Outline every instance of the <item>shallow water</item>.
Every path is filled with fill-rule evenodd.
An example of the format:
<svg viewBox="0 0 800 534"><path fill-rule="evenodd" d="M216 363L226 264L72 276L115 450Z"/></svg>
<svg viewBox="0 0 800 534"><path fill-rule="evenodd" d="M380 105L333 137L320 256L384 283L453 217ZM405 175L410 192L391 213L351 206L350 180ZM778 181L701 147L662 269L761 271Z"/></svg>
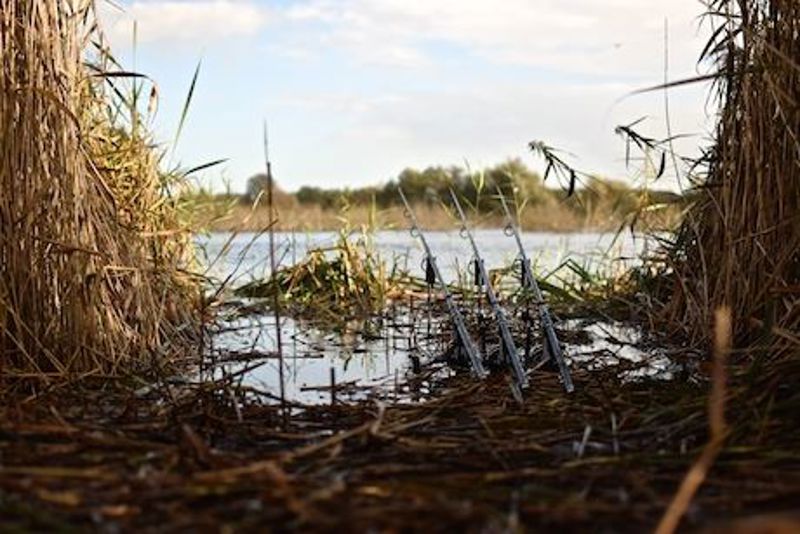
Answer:
<svg viewBox="0 0 800 534"><path fill-rule="evenodd" d="M631 325L618 322L602 321L596 319L563 321L561 329L584 332L586 336L585 343L564 343L566 352L570 361L589 369L621 364L629 368L619 373L621 377L631 380L647 378L669 379L673 377L676 371L673 361L659 348L646 347L641 329Z"/></svg>
<svg viewBox="0 0 800 534"><path fill-rule="evenodd" d="M653 246L652 242L640 237L634 239L628 231L617 235L610 233L557 233L525 232L521 236L526 252L540 273L546 273L570 257L593 271L607 269L619 269L636 262L636 258L649 247ZM202 262L209 267L209 275L218 279L224 279L233 272L239 284L269 275L269 240L267 235L244 233L233 236L228 233L214 233L207 236L198 237L197 242L203 252ZM414 274L422 275L421 265L423 257L421 244L407 231L382 231L373 233L373 240L384 261L406 267ZM473 258L469 243L456 232L440 232L425 233L444 277L451 281L455 280L459 268L463 268ZM309 249L334 245L339 235L335 232L319 232L303 233L275 232L275 242L279 265L290 265L303 258ZM513 238L506 236L502 230L480 229L473 233L488 268L507 267L517 256L516 244Z"/></svg>
<svg viewBox="0 0 800 534"><path fill-rule="evenodd" d="M410 365L409 353L419 350L414 345L407 327L383 324L367 328L363 325L350 325L351 331L343 333L327 332L285 317L282 321L282 340L284 360L284 393L286 399L309 404L330 402L332 380L339 400L361 399L375 389L388 390L399 385ZM229 374L256 363L261 365L243 375L243 383L269 393L276 398L280 396L278 360L274 355L277 348L274 316L266 314L253 314L221 322L223 331L213 336L213 353L224 355L232 352L246 357L245 361L222 366Z"/></svg>
<svg viewBox="0 0 800 534"><path fill-rule="evenodd" d="M336 383L333 393L338 401L361 398L375 392L424 400L426 389L409 392L403 384L412 367L410 355L421 357L423 365L431 363L445 348L423 339L427 327L425 314L418 314L414 320L402 313L391 320L364 325L353 325L344 333L325 332L288 318L282 320L285 398L306 404L332 402L331 382ZM280 392L274 316L267 312L241 315L235 313L220 323L221 330L213 336L212 355L241 354L246 361L218 365L218 372L235 372L247 367L253 368L241 376L242 382L278 397ZM522 237L528 253L541 273L554 268L569 257L591 270L622 268L630 266L648 245L644 240L633 240L629 234L620 235L588 233L572 234L526 233ZM629 373L631 379L668 373L667 358L646 354L634 346L639 340L638 332L621 325L604 323L583 326L589 336L580 343L564 342L565 353L569 361L589 366L626 361L637 365ZM199 239L210 264L209 274L221 280L231 276L236 286L269 273L268 237L242 233L231 240L230 234L213 234ZM421 275L422 247L406 232L379 232L374 235L375 245L386 262L398 262ZM471 258L469 244L456 233L430 232L427 236L445 278L454 281L458 272ZM305 234L276 233L281 266L301 260L309 249L333 245L337 238L336 232L318 232ZM479 230L474 234L489 267L507 266L515 257L515 243L500 230ZM573 328L579 325L566 322L563 328Z"/></svg>

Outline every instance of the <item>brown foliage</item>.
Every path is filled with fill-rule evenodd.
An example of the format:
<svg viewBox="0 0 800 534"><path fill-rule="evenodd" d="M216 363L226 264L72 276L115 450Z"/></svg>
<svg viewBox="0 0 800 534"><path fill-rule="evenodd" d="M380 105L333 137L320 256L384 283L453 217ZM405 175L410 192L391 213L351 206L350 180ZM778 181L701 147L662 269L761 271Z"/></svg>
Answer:
<svg viewBox="0 0 800 534"><path fill-rule="evenodd" d="M685 221L679 235L673 293L667 312L675 324L680 324L695 338L707 337L714 310L722 305L732 308L735 333L740 341L752 342L759 333L769 337L764 343L779 342L779 346L800 345L800 339L790 333L800 327L800 128L800 4L796 0L746 1L716 0L710 6L712 20L720 25L704 55L715 63L719 73L715 83L716 95L722 103L714 144L708 155L708 175L698 202Z"/></svg>
<svg viewBox="0 0 800 534"><path fill-rule="evenodd" d="M175 206L166 196L167 183L158 170L158 156L139 124L139 111L118 91L125 80L108 72L115 64L100 45L93 48L92 63L86 62L90 43L103 42L94 25L93 2L55 2L48 0L9 0L0 7L0 228L0 345L3 373L66 374L96 372L110 373L138 360L174 334L171 327L186 310L191 286L178 272L187 256L189 237L179 223Z"/></svg>

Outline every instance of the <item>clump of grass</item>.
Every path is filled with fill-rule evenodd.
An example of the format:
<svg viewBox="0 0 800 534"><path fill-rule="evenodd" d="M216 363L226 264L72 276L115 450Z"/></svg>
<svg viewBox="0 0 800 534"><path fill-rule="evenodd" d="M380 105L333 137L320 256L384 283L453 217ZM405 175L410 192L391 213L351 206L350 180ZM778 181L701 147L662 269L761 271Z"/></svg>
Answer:
<svg viewBox="0 0 800 534"><path fill-rule="evenodd" d="M190 234L181 221L180 210L170 193L175 190L181 177L159 172L160 155L154 148L139 107L143 92L143 77L124 73L108 52L97 26L93 1L8 0L0 8L0 202L0 346L3 374L20 372L37 376L112 373L150 360L144 356L182 337L177 326L191 315L194 281L182 271L190 256Z"/></svg>
<svg viewBox="0 0 800 534"><path fill-rule="evenodd" d="M796 333L800 327L800 169L800 108L797 97L800 93L800 4L795 0L744 1L716 0L709 3L709 18L717 27L702 56L715 64L715 95L722 104L713 145L699 164L705 172L698 191L698 201L685 220L665 261L670 275L661 296L666 304L666 316L692 338L706 340L715 309L730 306L735 337L741 343L777 348L773 356L788 349L796 352L800 347Z"/></svg>
<svg viewBox="0 0 800 534"><path fill-rule="evenodd" d="M316 322L337 325L351 320L368 318L383 311L390 300L403 294L409 277L398 268L396 261L389 267L375 247L369 229L356 233L344 228L332 246L313 249L297 264L280 268L274 275L264 280L256 280L239 288L234 292L239 296L253 298L274 298L277 291L279 306L293 316L312 320Z"/></svg>

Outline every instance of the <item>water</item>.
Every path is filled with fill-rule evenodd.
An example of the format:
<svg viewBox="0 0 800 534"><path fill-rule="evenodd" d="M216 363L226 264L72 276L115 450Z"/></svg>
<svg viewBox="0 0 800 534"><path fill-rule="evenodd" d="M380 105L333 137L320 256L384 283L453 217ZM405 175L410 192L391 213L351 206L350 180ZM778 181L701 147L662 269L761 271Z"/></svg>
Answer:
<svg viewBox="0 0 800 534"><path fill-rule="evenodd" d="M422 353L423 364L430 363L444 347L418 342L419 332L410 329L415 320L402 316L376 324L355 324L341 333L325 332L286 317L282 324L282 338L284 342L284 384L286 399L307 403L331 402L331 380L335 379L337 400L356 399L375 391L402 393L403 379L409 371L411 355ZM651 245L642 239L634 239L628 234L577 233L567 234L545 233L524 233L522 241L538 272L544 273L570 258L592 271L626 268L636 262L637 256ZM241 378L243 382L277 397L279 393L278 362L274 355L276 349L274 316L267 313L234 314L221 322L221 331L214 336L213 345L218 356L232 353L246 356L246 360L218 366L220 372L236 372L252 366ZM229 279L234 286L269 275L269 251L267 235L218 233L198 238L210 276L218 280ZM374 243L385 262L395 262L421 276L422 248L408 232L386 231L373 234ZM452 282L472 257L469 243L455 232L431 232L426 235L445 278ZM285 266L301 260L309 249L334 245L339 235L333 232L293 233L278 232L276 238L280 265ZM477 230L474 235L489 268L508 266L516 257L515 242L500 230ZM590 331L590 343L581 345L565 343L565 353L579 363L602 351L609 353L608 340L598 332ZM614 356L639 362L644 356L635 349L623 345L613 350ZM425 391L416 391L416 399L424 398Z"/></svg>
<svg viewBox="0 0 800 534"><path fill-rule="evenodd" d="M620 268L633 264L638 256L654 244L641 237L634 239L628 231L617 235L610 233L560 233L526 232L521 235L527 253L540 273L546 273L570 257L591 271ZM233 282L242 283L269 275L268 236L249 233L239 234L232 238L229 233L214 233L207 236L199 237L197 241L203 251L205 265L210 265L208 274L214 278L223 280L233 273ZM395 261L421 276L423 254L421 244L406 231L381 231L373 234L374 244L384 260L390 263ZM427 232L426 237L444 277L451 281L455 280L459 268L463 268L473 256L468 241L460 237L458 232ZM277 232L275 236L277 254L281 265L289 265L301 259L309 249L334 245L339 235L334 232L320 232L302 233ZM482 230L474 230L474 236L487 266L493 268L509 265L517 255L515 241L500 230Z"/></svg>
<svg viewBox="0 0 800 534"><path fill-rule="evenodd" d="M565 342L564 347L570 361L588 369L594 369L611 365L619 365L628 369L620 369L619 376L624 379L631 380L648 378L667 379L674 377L677 369L672 359L660 348L643 349L645 341L641 329L635 326L618 322L574 319L563 322L562 329L583 332L585 339L581 341Z"/></svg>
<svg viewBox="0 0 800 534"><path fill-rule="evenodd" d="M386 329L382 330L383 338L366 338L357 327L346 333L325 332L285 317L282 329L285 395L287 399L307 403L323 403L329 401L331 380L335 380L339 399L361 398L374 388L390 387L395 379L400 379L408 366L408 343L404 338L397 344ZM223 322L224 331L214 336L214 346L220 349L220 354L234 353L248 356L247 361L223 366L226 372L236 372L245 366L258 365L243 376L244 383L270 393L274 398L279 398L278 361L272 354L276 348L274 318L270 315L252 315ZM399 339L403 332L397 332L395 337Z"/></svg>

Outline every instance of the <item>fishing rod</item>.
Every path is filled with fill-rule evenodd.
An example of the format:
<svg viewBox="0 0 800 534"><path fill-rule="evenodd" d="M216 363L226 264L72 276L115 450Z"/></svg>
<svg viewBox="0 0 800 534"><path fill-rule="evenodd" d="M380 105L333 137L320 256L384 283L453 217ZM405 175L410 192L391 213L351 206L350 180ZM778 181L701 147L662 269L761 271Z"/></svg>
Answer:
<svg viewBox="0 0 800 534"><path fill-rule="evenodd" d="M445 303L451 318L455 326L457 336L460 344L470 361L473 373L479 378L485 378L486 372L482 363L481 356L470 336L464 323L463 317L448 288L437 265L436 260L421 229L414 213L401 188L397 188L405 208L405 215L411 222L410 234L414 237L419 238L424 250L426 265L426 271L432 271L444 295Z"/></svg>
<svg viewBox="0 0 800 534"><path fill-rule="evenodd" d="M487 299L492 309L499 326L501 339L514 375L516 380L517 389L514 394L521 394L520 389L527 387L528 381L509 327L505 312L500 305L486 269L485 264L479 252L477 245L469 228L466 217L459 201L453 190L450 188L450 194L461 220L461 235L470 241L479 275L483 282Z"/></svg>
<svg viewBox="0 0 800 534"><path fill-rule="evenodd" d="M506 225L504 229L504 233L515 238L518 248L518 252L522 267L523 285L532 292L539 311L540 319L543 327L545 340L545 352L555 360L566 392L570 393L574 391L574 386L557 336L554 327L552 318L540 289L532 272L531 263L524 249L516 222L511 213L502 190L498 186L497 191L503 207L506 219Z"/></svg>

